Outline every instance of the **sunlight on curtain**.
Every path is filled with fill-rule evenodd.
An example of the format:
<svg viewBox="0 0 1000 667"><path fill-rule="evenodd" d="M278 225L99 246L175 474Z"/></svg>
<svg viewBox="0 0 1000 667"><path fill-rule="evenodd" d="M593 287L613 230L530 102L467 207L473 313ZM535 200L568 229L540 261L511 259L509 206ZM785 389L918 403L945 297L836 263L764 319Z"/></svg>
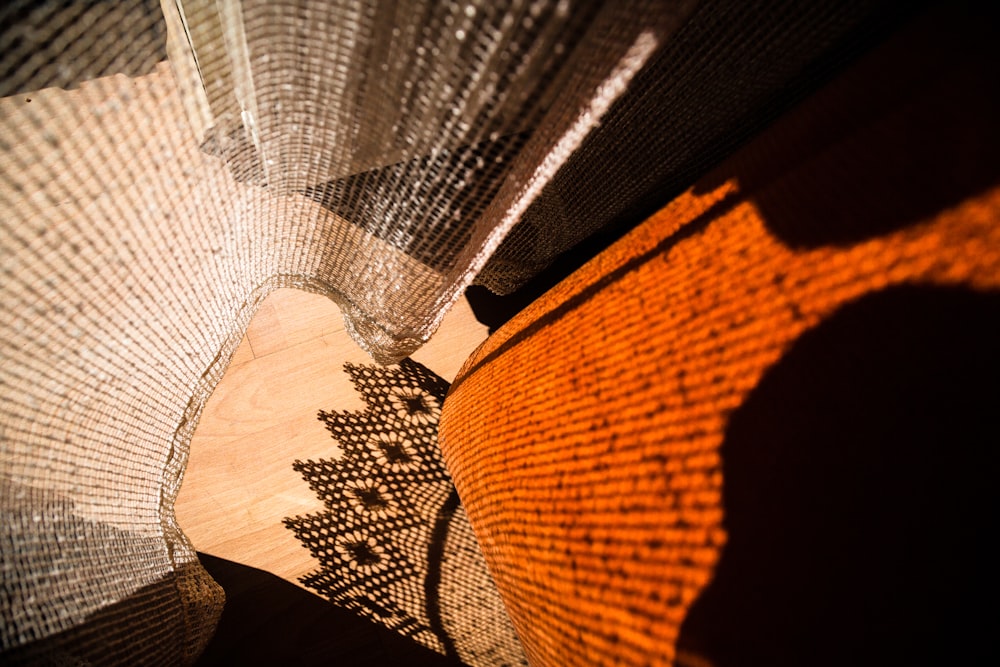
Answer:
<svg viewBox="0 0 1000 667"><path fill-rule="evenodd" d="M61 1L7 3L0 11L0 299L0 619L4 661L176 662L195 658L213 630L222 602L222 592L204 573L172 510L194 425L258 304L275 287L296 287L328 295L342 307L351 335L380 362L398 361L424 342L526 210L695 3L690 1L598 3L563 0L446 3L193 0Z"/></svg>
<svg viewBox="0 0 1000 667"><path fill-rule="evenodd" d="M321 265L289 269L290 280L318 280L343 306L352 335L379 361L394 361L409 354L431 335L452 303L476 277L500 242L652 55L665 32L677 24L687 3L663 6L642 2L610 4L560 2L443 4L424 0L362 4L351 2L270 3L263 0L189 0L168 9L168 25L179 25L171 62L189 74L179 81L184 106L202 150L220 156L236 180L277 197L283 210L291 200L309 204L307 211L266 211L262 214L294 219L292 241L301 246L315 243L313 217L330 214L349 224L322 239Z"/></svg>

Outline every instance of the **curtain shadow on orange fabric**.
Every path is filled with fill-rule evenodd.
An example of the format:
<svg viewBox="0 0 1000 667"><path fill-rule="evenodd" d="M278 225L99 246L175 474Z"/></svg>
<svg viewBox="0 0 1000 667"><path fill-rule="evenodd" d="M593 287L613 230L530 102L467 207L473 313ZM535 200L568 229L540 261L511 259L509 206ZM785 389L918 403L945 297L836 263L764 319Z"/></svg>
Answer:
<svg viewBox="0 0 1000 667"><path fill-rule="evenodd" d="M770 368L730 418L720 448L727 541L713 579L694 604L680 631L679 653L702 656L718 667L741 664L796 665L982 663L993 650L989 612L998 591L991 527L997 523L996 462L991 450L1000 435L993 414L1000 397L995 379L1000 373L1000 291L981 292L955 287L904 285L876 292L848 304L804 334Z"/></svg>
<svg viewBox="0 0 1000 667"><path fill-rule="evenodd" d="M991 648L978 610L997 594L985 529L995 522L994 467L983 444L995 441L996 375L1000 260L999 96L994 81L1000 60L991 11L971 4L929 11L772 126L701 181L500 328L465 364L446 399L439 434L445 458L530 660L540 664L878 664L911 658L926 665L965 656L984 663Z"/></svg>

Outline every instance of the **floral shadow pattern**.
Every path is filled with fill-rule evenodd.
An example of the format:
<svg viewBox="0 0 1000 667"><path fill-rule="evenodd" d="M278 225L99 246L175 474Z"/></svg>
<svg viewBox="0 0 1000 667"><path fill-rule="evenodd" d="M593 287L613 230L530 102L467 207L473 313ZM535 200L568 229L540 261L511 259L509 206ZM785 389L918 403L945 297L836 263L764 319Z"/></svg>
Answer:
<svg viewBox="0 0 1000 667"><path fill-rule="evenodd" d="M408 359L389 367L345 364L345 370L369 407L361 412L321 411L318 416L344 450L341 459L296 461L293 466L325 504L324 511L283 521L320 563L320 568L300 579L303 584L338 605L381 624L432 649L473 666L528 664L441 458L437 440L437 426L448 383L417 362Z"/></svg>

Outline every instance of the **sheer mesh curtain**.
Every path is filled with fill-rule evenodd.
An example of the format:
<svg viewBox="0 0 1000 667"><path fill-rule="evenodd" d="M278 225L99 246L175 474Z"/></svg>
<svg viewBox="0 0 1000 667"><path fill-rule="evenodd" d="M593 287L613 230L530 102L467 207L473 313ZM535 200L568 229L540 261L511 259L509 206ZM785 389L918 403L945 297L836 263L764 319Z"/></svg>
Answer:
<svg viewBox="0 0 1000 667"><path fill-rule="evenodd" d="M293 286L327 294L341 305L353 336L379 361L395 361L420 345L527 208L689 9L690 2L439 2L181 1L104 2L65 0L47 3L13 2L0 9L2 89L0 93L0 261L3 273L0 330L0 552L4 661L173 662L195 658L212 631L223 599L174 521L173 506L197 418L260 300L274 287Z"/></svg>
<svg viewBox="0 0 1000 667"><path fill-rule="evenodd" d="M432 334L444 313L487 262L490 255L530 203L628 85L690 3L627 2L604 7L592 2L441 3L424 0L367 3L345 2L274 3L263 0L188 0L168 9L168 20L180 25L184 37L172 56L198 74L180 83L200 144L226 159L236 179L281 198L277 215L298 218L292 244L314 243L313 202L349 225L328 229L319 265L288 267L288 277L333 294L344 309L352 335L379 361L395 361L411 352ZM306 209L289 210L293 202L311 204Z"/></svg>

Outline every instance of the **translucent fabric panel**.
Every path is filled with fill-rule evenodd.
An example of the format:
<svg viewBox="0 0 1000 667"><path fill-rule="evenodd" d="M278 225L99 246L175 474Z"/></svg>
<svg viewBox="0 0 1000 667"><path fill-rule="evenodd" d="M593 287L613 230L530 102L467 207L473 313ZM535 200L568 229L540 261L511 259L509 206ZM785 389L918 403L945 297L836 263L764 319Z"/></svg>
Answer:
<svg viewBox="0 0 1000 667"><path fill-rule="evenodd" d="M234 179L272 195L311 202L349 223L349 231L324 239L327 256L319 272L342 303L354 336L380 362L404 357L429 337L445 312L485 264L491 253L678 24L693 2L654 3L532 2L442 4L425 0L372 3L191 0L180 4L177 19L187 39L178 46L174 61L188 60L193 76L179 82L199 146L226 161ZM298 242L311 242L309 218L288 221Z"/></svg>
<svg viewBox="0 0 1000 667"><path fill-rule="evenodd" d="M275 287L296 287L328 295L340 304L352 335L380 362L398 361L425 341L498 243L680 21L692 2L379 3L283 1L100 2L8 2L0 11L0 272L0 619L4 661L89 661L171 663L193 660L210 635L222 603L222 591L205 575L174 519L173 504L185 467L191 433L258 303Z"/></svg>

